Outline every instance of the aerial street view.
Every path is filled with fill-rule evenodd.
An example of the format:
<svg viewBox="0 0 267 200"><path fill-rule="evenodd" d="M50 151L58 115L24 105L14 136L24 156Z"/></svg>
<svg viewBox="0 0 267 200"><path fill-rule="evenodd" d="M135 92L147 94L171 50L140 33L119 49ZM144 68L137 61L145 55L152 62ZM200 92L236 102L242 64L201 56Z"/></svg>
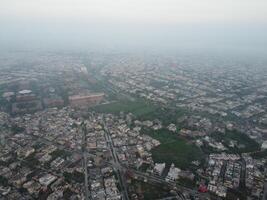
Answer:
<svg viewBox="0 0 267 200"><path fill-rule="evenodd" d="M111 0L12 0L0 2L0 191L0 200L267 200L267 13L267 2L263 0L204 0L199 2L192 0Z"/></svg>

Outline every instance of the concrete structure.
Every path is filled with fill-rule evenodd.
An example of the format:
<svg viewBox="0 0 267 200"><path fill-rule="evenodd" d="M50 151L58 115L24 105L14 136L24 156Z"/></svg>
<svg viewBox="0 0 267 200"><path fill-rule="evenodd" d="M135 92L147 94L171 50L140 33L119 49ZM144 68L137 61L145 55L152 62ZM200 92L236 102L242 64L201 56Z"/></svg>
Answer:
<svg viewBox="0 0 267 200"><path fill-rule="evenodd" d="M54 175L48 174L44 175L43 177L39 178L39 181L41 185L48 186L57 179Z"/></svg>
<svg viewBox="0 0 267 200"><path fill-rule="evenodd" d="M263 142L261 146L262 149L267 149L267 140Z"/></svg>
<svg viewBox="0 0 267 200"><path fill-rule="evenodd" d="M45 107L63 107L64 105L64 100L58 97L56 98L44 98L43 102L44 102Z"/></svg>
<svg viewBox="0 0 267 200"><path fill-rule="evenodd" d="M166 181L176 181L178 179L179 173L182 171L178 168L175 168L174 164L172 162L172 164L168 173L167 178L166 176Z"/></svg>
<svg viewBox="0 0 267 200"><path fill-rule="evenodd" d="M101 102L101 101L104 97L104 93L98 93L96 94L92 94L83 96L79 95L70 96L69 99L70 106L75 107L79 107L90 106L95 105Z"/></svg>
<svg viewBox="0 0 267 200"><path fill-rule="evenodd" d="M164 163L156 163L154 169L153 170L155 174L160 175L161 175L164 169L165 169L165 165L167 164Z"/></svg>

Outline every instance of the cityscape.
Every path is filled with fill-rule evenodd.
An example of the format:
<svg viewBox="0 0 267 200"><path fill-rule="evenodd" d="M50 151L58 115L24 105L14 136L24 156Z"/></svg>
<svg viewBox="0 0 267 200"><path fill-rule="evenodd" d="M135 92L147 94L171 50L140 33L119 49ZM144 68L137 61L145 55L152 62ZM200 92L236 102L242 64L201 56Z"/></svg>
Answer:
<svg viewBox="0 0 267 200"><path fill-rule="evenodd" d="M267 138L266 132L267 116L267 69L263 61L250 63L246 58L222 62L220 57L202 60L193 56L189 58L179 57L124 55L82 55L72 56L64 54L53 54L49 53L37 54L33 57L26 53L19 53L1 56L1 142L0 183L1 199L105 199L109 200L132 199L263 199L266 192ZM221 67L213 68L217 63L221 63ZM252 64L254 68L245 67ZM18 68L21 64L26 67Z"/></svg>
<svg viewBox="0 0 267 200"><path fill-rule="evenodd" d="M267 200L267 0L72 0L0 0L0 200Z"/></svg>

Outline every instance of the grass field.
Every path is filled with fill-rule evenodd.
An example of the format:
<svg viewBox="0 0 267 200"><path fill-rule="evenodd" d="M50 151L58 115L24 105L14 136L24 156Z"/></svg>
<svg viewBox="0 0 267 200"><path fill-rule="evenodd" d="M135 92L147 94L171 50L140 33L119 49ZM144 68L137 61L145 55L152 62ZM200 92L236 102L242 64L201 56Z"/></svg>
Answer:
<svg viewBox="0 0 267 200"><path fill-rule="evenodd" d="M252 156L254 159L258 159L265 158L267 157L267 150L263 150L252 154Z"/></svg>
<svg viewBox="0 0 267 200"><path fill-rule="evenodd" d="M141 199L147 200L156 199L160 199L169 196L168 188L164 188L164 186L162 185L150 185L152 184L141 182L143 181L132 180L132 181L131 185L135 188L134 189L140 198Z"/></svg>
<svg viewBox="0 0 267 200"><path fill-rule="evenodd" d="M115 102L108 104L104 104L93 107L92 110L96 111L97 112L106 113L119 114L121 110L122 111L126 113L130 113L130 112L136 116L137 117L141 117L147 115L154 112L157 108L153 105L149 103L142 100L132 101L124 100L120 100L122 101Z"/></svg>
<svg viewBox="0 0 267 200"><path fill-rule="evenodd" d="M175 135L167 130L161 130L159 131L144 131L145 134L147 134L161 142L161 145L153 149L152 150L152 156L154 161L157 162L165 162L169 166L172 162L173 163L178 167L182 169L188 169L188 168L193 160L197 160L201 161L204 157L204 155L200 149L194 145L193 144L189 144L186 140Z"/></svg>
<svg viewBox="0 0 267 200"><path fill-rule="evenodd" d="M124 113L128 113L130 112L136 116L139 120L152 120L157 119L161 120L164 125L168 125L170 123L176 123L178 117L184 116L185 112L185 111L181 109L173 110L163 108L148 102L142 99L138 99L134 101L124 100L122 100L108 104L102 104L91 108L91 110L102 113L106 113L119 114L120 111L123 111Z"/></svg>
<svg viewBox="0 0 267 200"><path fill-rule="evenodd" d="M246 134L238 132L239 131L234 130L232 131L228 131L224 134L217 134L215 135L215 139L219 141L223 141L223 145L224 143L227 147L231 140L237 141L238 145L242 145L244 147L236 148L229 148L232 153L243 153L256 151L260 150L260 145L255 141L247 136Z"/></svg>

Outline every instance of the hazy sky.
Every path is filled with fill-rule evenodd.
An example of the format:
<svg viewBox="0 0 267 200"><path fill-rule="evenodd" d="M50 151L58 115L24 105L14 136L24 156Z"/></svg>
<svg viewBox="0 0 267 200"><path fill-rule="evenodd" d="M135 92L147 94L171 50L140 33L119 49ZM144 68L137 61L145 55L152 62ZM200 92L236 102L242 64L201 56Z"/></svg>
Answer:
<svg viewBox="0 0 267 200"><path fill-rule="evenodd" d="M239 48L265 48L267 43L267 0L0 0L0 45L6 47L13 46L28 47L32 45L36 47L40 47L52 45L56 46L81 47L86 48L86 46L95 45L111 47L152 47L156 48L163 47L167 48L192 47L201 48L218 46L217 48L229 46Z"/></svg>

